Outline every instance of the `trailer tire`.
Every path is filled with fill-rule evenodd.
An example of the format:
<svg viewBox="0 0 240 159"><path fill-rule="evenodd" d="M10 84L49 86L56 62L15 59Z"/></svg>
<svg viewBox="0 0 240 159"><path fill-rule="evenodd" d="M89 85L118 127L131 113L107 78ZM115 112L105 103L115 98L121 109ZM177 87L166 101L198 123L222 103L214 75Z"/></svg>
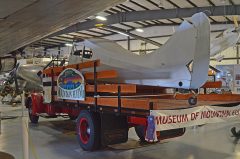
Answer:
<svg viewBox="0 0 240 159"><path fill-rule="evenodd" d="M39 117L40 116L33 115L32 112L32 100L33 99L29 98L27 104L28 110L29 118L31 122L31 123L36 124L38 123Z"/></svg>
<svg viewBox="0 0 240 159"><path fill-rule="evenodd" d="M92 151L100 148L100 119L99 114L92 112L90 112L86 110L82 110L79 115L77 121L77 138L80 145L82 149L88 151Z"/></svg>
<svg viewBox="0 0 240 159"><path fill-rule="evenodd" d="M140 125L134 127L135 129L135 131L141 142L145 142L147 140L145 140L146 126Z"/></svg>

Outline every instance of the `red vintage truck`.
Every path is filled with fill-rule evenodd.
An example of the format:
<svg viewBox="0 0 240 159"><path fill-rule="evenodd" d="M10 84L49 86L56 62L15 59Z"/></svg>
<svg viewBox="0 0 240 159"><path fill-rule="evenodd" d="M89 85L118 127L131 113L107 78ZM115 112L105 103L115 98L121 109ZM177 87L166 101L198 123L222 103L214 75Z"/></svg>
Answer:
<svg viewBox="0 0 240 159"><path fill-rule="evenodd" d="M26 99L26 103L25 104L29 111L29 118L32 123L38 123L39 117L55 117L63 115L68 115L70 119L76 120L77 139L82 148L89 151L98 149L102 146L126 142L128 139L128 132L129 128L134 127L137 135L144 142L148 132L148 135L155 131L157 135L152 136L155 141L180 136L185 133L185 128L179 128L160 131L154 130L151 132L148 119L152 110L177 109L188 108L192 107L187 102L188 97L184 96L179 96L175 97L171 94L165 94L165 89L157 87L137 86L139 85L116 83L109 83L107 79L116 78L119 74L114 70L105 70L97 71L97 67L100 66L100 60L84 62L78 64L68 65L64 66L64 65L59 66L60 61L56 60L52 62L51 67L44 68L41 72L43 88L43 92L31 93ZM211 98L207 97L208 102L203 100L198 102L197 106L200 105L229 104L229 100L232 103L239 103L239 96L234 97L232 95L231 98L226 100L217 101L214 99L210 102ZM223 99L221 95L218 99ZM179 97L179 101L175 99Z"/></svg>

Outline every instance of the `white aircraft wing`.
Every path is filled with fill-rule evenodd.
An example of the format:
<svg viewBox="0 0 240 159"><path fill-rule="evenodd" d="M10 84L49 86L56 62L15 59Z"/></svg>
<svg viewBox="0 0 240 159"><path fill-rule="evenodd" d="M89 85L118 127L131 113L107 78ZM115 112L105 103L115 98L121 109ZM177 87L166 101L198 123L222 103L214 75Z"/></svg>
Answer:
<svg viewBox="0 0 240 159"><path fill-rule="evenodd" d="M210 50L210 55L211 57L216 55L229 48L230 47L232 47L236 45L238 41L240 36L238 31L234 28L230 28L230 29L224 31L222 36L214 39L211 41Z"/></svg>

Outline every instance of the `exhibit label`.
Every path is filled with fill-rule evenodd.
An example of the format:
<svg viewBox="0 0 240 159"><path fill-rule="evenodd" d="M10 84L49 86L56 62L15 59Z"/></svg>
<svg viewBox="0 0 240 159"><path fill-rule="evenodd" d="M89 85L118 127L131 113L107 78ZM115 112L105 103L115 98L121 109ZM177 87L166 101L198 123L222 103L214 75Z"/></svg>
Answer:
<svg viewBox="0 0 240 159"><path fill-rule="evenodd" d="M201 125L211 123L215 123L222 122L239 120L240 118L240 105L232 107L212 106L199 106L185 109L171 110L151 110L150 115L154 117L155 127L156 131L173 129L180 128L188 127L197 125Z"/></svg>

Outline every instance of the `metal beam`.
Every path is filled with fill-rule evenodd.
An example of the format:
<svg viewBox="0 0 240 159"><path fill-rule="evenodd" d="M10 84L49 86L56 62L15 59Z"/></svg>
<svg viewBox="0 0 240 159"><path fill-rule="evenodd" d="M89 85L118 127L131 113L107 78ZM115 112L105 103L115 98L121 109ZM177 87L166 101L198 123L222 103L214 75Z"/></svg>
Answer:
<svg viewBox="0 0 240 159"><path fill-rule="evenodd" d="M230 57L226 58L221 59L223 60L239 60L240 58L234 57ZM213 58L209 59L212 61L216 61L217 60Z"/></svg>
<svg viewBox="0 0 240 159"><path fill-rule="evenodd" d="M143 38L153 39L160 38L164 38L172 36L174 34L168 34L164 35L150 36L145 37ZM214 30L210 32L212 33L216 33L226 31L223 29L219 30ZM120 39L116 40L113 40L117 42L126 41L126 39ZM129 40L131 41L135 40L139 40L135 38L130 38Z"/></svg>
<svg viewBox="0 0 240 159"><path fill-rule="evenodd" d="M240 15L240 5L228 5L226 6L214 6L202 7L188 8L166 9L148 10L140 11L122 12L118 13L107 16L106 15L107 21L103 22L96 19L92 20L85 21L87 22L78 23L60 31L53 34L47 37L49 37L56 36L62 34L63 34L80 31L83 30L87 30L95 27L95 25L100 23L106 25L110 25L123 22L134 22L138 21L155 20L168 19L181 18L185 18L190 17L194 14L198 12L205 12L208 16L212 16L233 15Z"/></svg>
<svg viewBox="0 0 240 159"><path fill-rule="evenodd" d="M237 50L236 54L237 60L237 64L239 64L239 45L237 45Z"/></svg>
<svg viewBox="0 0 240 159"><path fill-rule="evenodd" d="M128 35L127 40L127 49L130 50L131 49L130 44L130 37Z"/></svg>
<svg viewBox="0 0 240 159"><path fill-rule="evenodd" d="M107 28L113 31L114 31L118 32L123 33L132 37L136 39L138 39L146 42L147 43L153 44L154 45L160 47L163 45L157 42L141 36L131 33L123 29L111 26L107 26L109 27L105 27Z"/></svg>
<svg viewBox="0 0 240 159"><path fill-rule="evenodd" d="M156 3L151 0L146 0L153 5L158 8L164 9L164 7L161 7Z"/></svg>
<svg viewBox="0 0 240 159"><path fill-rule="evenodd" d="M132 0L129 0L129 2L130 2L141 8L146 10L150 10L150 9L144 6L139 3L136 2Z"/></svg>

